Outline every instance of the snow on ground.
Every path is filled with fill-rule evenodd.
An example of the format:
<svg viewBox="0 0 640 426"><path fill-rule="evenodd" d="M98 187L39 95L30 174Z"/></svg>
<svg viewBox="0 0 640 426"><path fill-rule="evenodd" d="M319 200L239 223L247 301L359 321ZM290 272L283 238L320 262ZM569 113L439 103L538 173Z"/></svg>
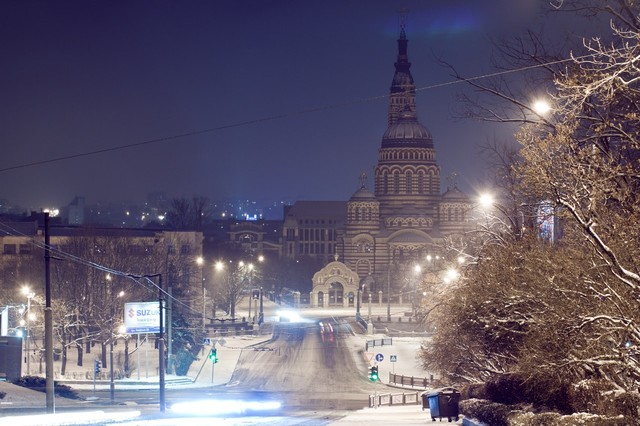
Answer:
<svg viewBox="0 0 640 426"><path fill-rule="evenodd" d="M378 425L396 425L400 424L408 426L415 425L438 425L447 424L458 425L462 424L462 419L448 423L446 418L442 418L442 422L437 419L433 422L430 416L429 410L422 411L422 405L409 405L401 406L386 406L375 408L368 408L351 413L343 419L330 423L333 425L365 425L369 426Z"/></svg>
<svg viewBox="0 0 640 426"><path fill-rule="evenodd" d="M407 376L428 377L430 373L423 370L417 356L420 346L426 340L421 337L394 337L392 345L365 347L367 341L386 338L383 334L368 335L356 333L347 340L354 356L369 365L378 365L381 382L379 393L425 392L424 388L399 387L387 386L390 372ZM213 385L222 385L229 382L239 359L243 351L252 350L253 346L269 340L272 335L260 336L233 336L215 340L219 361L213 366L207 357L210 346L205 348L198 359L193 363L187 378L170 375L166 376L166 388L179 387L202 387L211 386L213 372ZM399 424L408 425L443 424L437 421L433 423L428 410L422 411L422 403L415 405L382 406L375 408L368 408L350 413L344 418L332 424L366 425ZM115 389L124 388L158 388L157 365L157 353L151 344L147 357L142 354L139 369L134 371L131 378L115 381ZM8 383L0 382L0 391L6 392L7 396L0 401L0 407L45 407L45 394L16 386ZM97 356L97 352L86 357L85 367L76 367L72 361L68 363L69 377L83 376L93 368L93 358ZM77 401L56 397L56 406L67 406L78 404ZM93 381L87 381L81 384L74 382L71 387L85 390L93 388ZM109 380L103 380L96 383L96 388L104 389L109 387ZM377 354L383 355L383 361L374 361ZM123 350L123 344L115 347L116 353ZM393 354L396 358L396 363L390 362ZM130 357L137 362L137 354ZM65 381L56 376L56 380ZM461 421L450 424L462 424Z"/></svg>

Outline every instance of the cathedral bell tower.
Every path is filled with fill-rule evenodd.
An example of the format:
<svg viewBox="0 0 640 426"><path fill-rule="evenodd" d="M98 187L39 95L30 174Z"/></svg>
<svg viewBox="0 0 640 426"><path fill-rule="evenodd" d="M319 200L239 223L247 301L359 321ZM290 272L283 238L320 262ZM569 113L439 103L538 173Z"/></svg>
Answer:
<svg viewBox="0 0 640 426"><path fill-rule="evenodd" d="M436 154L431 133L418 120L416 113L416 93L407 52L408 42L403 25L398 42L398 55L395 64L395 71L390 90L388 113L388 128L383 136L374 173L375 177L374 187L375 197L380 201L380 214L384 219L386 229L396 229L400 227L411 227L427 231L431 230L438 215L438 204L440 197L440 168L436 161Z"/></svg>

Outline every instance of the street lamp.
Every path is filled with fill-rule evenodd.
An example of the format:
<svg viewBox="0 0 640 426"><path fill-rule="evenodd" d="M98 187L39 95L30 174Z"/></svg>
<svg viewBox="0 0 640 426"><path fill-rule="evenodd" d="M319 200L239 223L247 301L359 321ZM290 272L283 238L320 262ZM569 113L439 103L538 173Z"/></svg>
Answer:
<svg viewBox="0 0 640 426"><path fill-rule="evenodd" d="M251 292L252 282L252 278L254 267L253 263L250 263L246 265L246 267L249 272L248 271L249 283L249 289ZM247 321L250 321L251 317L251 313L252 299L251 293L249 293L249 305L248 316ZM245 262L241 261L239 263L240 267L245 267Z"/></svg>
<svg viewBox="0 0 640 426"><path fill-rule="evenodd" d="M264 316L263 295L263 289L261 284L259 291L260 291L259 295L260 301L260 307L258 319L258 323L259 325L263 323L264 321ZM258 262L263 263L265 259L263 255L258 256Z"/></svg>
<svg viewBox="0 0 640 426"><path fill-rule="evenodd" d="M206 335L206 326L205 328L206 322L206 289L204 284L203 269L204 259L200 256L196 258L196 262L200 269L200 277L202 288L203 301L202 308L202 329L203 335Z"/></svg>
<svg viewBox="0 0 640 426"><path fill-rule="evenodd" d="M214 268L217 274L221 274L223 272L225 268L225 264L221 261L217 261L214 266ZM216 304L214 300L212 304L213 306L213 317L215 320L216 314ZM220 290L220 280L218 279L216 280L215 281L215 285L217 288L219 292Z"/></svg>
<svg viewBox="0 0 640 426"><path fill-rule="evenodd" d="M111 295L111 299L110 316L111 314L109 332L110 330L109 342L110 354L109 352L110 372L110 394L111 404L115 404L115 389L114 376L113 353L114 327L115 307L116 299L124 296L124 291L120 291L116 296L113 290L112 280L112 276L108 273L105 278L109 286Z"/></svg>
<svg viewBox="0 0 640 426"><path fill-rule="evenodd" d="M31 305L31 299L36 295L28 286L24 286L21 291L27 298L26 324L26 353L27 371L27 375L31 374L30 373L30 340L31 338L30 333L30 323L33 318L30 307Z"/></svg>
<svg viewBox="0 0 640 426"><path fill-rule="evenodd" d="M551 110L551 106L547 100L543 99L537 99L532 105L532 109L533 107L534 112L540 116L544 116L545 115Z"/></svg>
<svg viewBox="0 0 640 426"><path fill-rule="evenodd" d="M419 280L422 272L422 268L419 264L415 264L413 270L414 268L414 273L416 277L415 286L412 297L412 305L413 317L417 317L417 298L418 286Z"/></svg>

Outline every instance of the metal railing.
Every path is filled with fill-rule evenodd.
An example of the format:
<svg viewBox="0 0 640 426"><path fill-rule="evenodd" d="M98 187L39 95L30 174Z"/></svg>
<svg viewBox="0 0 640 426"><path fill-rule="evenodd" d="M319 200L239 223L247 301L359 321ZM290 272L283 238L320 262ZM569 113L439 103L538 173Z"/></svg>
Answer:
<svg viewBox="0 0 640 426"><path fill-rule="evenodd" d="M421 403L419 392L412 392L408 393L390 393L373 395L369 395L369 407L373 408L377 406L382 406L386 405L390 406L395 405L413 405Z"/></svg>
<svg viewBox="0 0 640 426"><path fill-rule="evenodd" d="M389 373L389 384L393 384L407 386L415 387L426 388L430 387L434 380L433 375L428 378L419 377L407 376L391 373Z"/></svg>
<svg viewBox="0 0 640 426"><path fill-rule="evenodd" d="M393 344L393 339L391 338L382 338L384 339L367 340L365 346L365 351L368 351L370 347L380 346L391 345Z"/></svg>

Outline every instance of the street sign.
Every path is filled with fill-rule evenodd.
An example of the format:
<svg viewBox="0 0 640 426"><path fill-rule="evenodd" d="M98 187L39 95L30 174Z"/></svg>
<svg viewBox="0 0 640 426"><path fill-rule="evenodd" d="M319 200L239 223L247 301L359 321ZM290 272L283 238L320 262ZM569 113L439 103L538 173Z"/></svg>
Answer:
<svg viewBox="0 0 640 426"><path fill-rule="evenodd" d="M211 339L209 338L203 338L203 345L211 345Z"/></svg>
<svg viewBox="0 0 640 426"><path fill-rule="evenodd" d="M376 354L376 358L375 356L376 361L381 362L384 360L384 355L380 353Z"/></svg>
<svg viewBox="0 0 640 426"><path fill-rule="evenodd" d="M370 361L372 360L374 355L373 353L365 352L365 356L368 362L372 362Z"/></svg>
<svg viewBox="0 0 640 426"><path fill-rule="evenodd" d="M390 358L390 362L397 362L397 355L391 355Z"/></svg>

